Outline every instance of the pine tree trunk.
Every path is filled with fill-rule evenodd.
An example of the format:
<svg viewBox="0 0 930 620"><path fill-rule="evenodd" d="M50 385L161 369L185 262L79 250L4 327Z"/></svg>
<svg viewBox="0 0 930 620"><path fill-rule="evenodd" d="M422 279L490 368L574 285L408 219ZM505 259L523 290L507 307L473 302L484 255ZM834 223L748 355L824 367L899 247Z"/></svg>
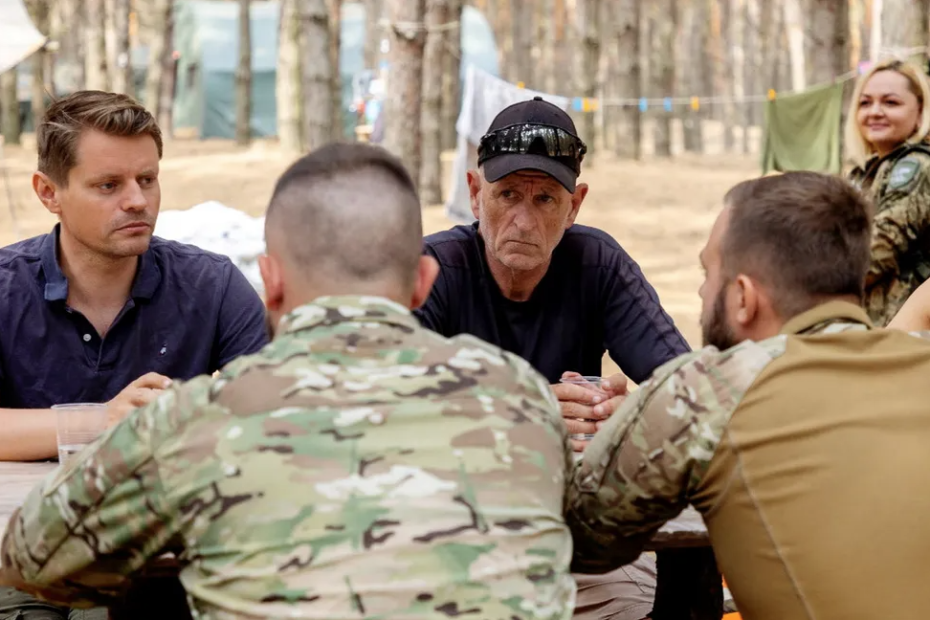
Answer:
<svg viewBox="0 0 930 620"><path fill-rule="evenodd" d="M612 149L615 135L610 124L611 109L602 104L608 97L614 86L609 77L614 58L610 57L606 48L612 31L609 24L607 23L612 3L606 1L601 3L598 14L597 29L598 48L596 86L595 97L598 102L595 109L596 136L599 142L598 148L607 151ZM534 62L538 63L538 59Z"/></svg>
<svg viewBox="0 0 930 620"><path fill-rule="evenodd" d="M448 27L443 33L443 47L444 45L442 76L441 127L441 151L455 149L457 141L456 124L460 109L461 91L461 56L462 52L461 41L461 25L463 9L463 0L448 0L450 6L448 14L448 22L456 24Z"/></svg>
<svg viewBox="0 0 930 620"><path fill-rule="evenodd" d="M745 0L731 0L728 23L731 45L732 94L734 117L734 123L739 116L741 132L748 133L748 124L747 120L748 106L745 100L746 91L745 68L747 63L745 41L746 19ZM730 127L730 131L733 141L733 150L736 146L735 133L735 126ZM748 143L744 138L740 144L744 153L748 151Z"/></svg>
<svg viewBox="0 0 930 620"><path fill-rule="evenodd" d="M384 145L399 157L416 183L419 179L421 162L421 135L420 130L424 43L425 35L424 30L416 25L423 23L424 11L424 0L389 0L388 7L391 40L389 58L390 71L385 109L385 126Z"/></svg>
<svg viewBox="0 0 930 620"><path fill-rule="evenodd" d="M248 146L251 140L251 89L252 85L251 62L251 33L250 0L238 0L239 11L238 16L238 62L235 76L236 92L236 111L235 132L237 145Z"/></svg>
<svg viewBox="0 0 930 620"><path fill-rule="evenodd" d="M86 44L85 57L85 68L86 88L90 90L109 90L107 70L105 37L104 30L105 14L103 0L82 0L86 18L85 29Z"/></svg>
<svg viewBox="0 0 930 620"><path fill-rule="evenodd" d="M723 7L720 3L725 3L730 0L705 0L708 13L708 36L706 41L707 47L706 57L710 65L710 72L712 85L711 94L715 97L725 97L728 92L728 80L727 75L728 59L723 24ZM724 105L715 103L710 109L711 116L714 120L725 122Z"/></svg>
<svg viewBox="0 0 930 620"><path fill-rule="evenodd" d="M579 0L577 11L577 30L581 44L580 64L576 71L577 84L576 88L580 96L593 100L597 98L597 72L600 55L599 18L600 0ZM595 113L591 111L581 112L580 136L589 149L587 157L590 161L595 151L595 144L597 140L597 127Z"/></svg>
<svg viewBox="0 0 930 620"><path fill-rule="evenodd" d="M847 6L849 26L849 36L848 65L851 69L857 67L862 58L863 48L863 23L864 23L862 3L858 0L847 0Z"/></svg>
<svg viewBox="0 0 930 620"><path fill-rule="evenodd" d="M425 22L427 31L423 57L423 80L421 121L422 143L422 162L420 172L420 197L423 204L432 205L441 203L441 115L442 93L442 71L445 52L444 47L445 32L440 29L449 19L449 0L426 0L426 9Z"/></svg>
<svg viewBox="0 0 930 620"><path fill-rule="evenodd" d="M578 64L576 60L579 56L579 52L582 42L576 25L579 4L587 0L557 0L557 28L558 34L556 51L557 65L557 71L556 88L553 94L571 96L578 94L573 92L577 79L575 75Z"/></svg>
<svg viewBox="0 0 930 620"><path fill-rule="evenodd" d="M331 141L343 141L345 137L345 124L342 91L342 77L340 71L341 10L343 0L328 0L329 22L329 52L331 72L332 121L331 128Z"/></svg>
<svg viewBox="0 0 930 620"><path fill-rule="evenodd" d="M5 144L12 145L21 145L21 131L22 131L18 98L17 93L17 67L13 67L0 75L0 115L2 123L2 132Z"/></svg>
<svg viewBox="0 0 930 620"><path fill-rule="evenodd" d="M332 137L332 71L330 49L329 11L325 0L297 0L301 11L299 28L301 76L301 94L303 102L302 120L303 124L303 146L305 150L314 150L330 142Z"/></svg>
<svg viewBox="0 0 930 620"><path fill-rule="evenodd" d="M514 59L514 33L512 23L512 13L511 0L494 0L492 3L495 9L494 16L489 18L495 31L495 38L498 44L500 72L502 78L511 83L517 83L521 78L517 75L519 66Z"/></svg>
<svg viewBox="0 0 930 620"><path fill-rule="evenodd" d="M801 91L806 88L805 32L803 16L799 0L783 0L784 21L787 34L790 63L791 87L792 91Z"/></svg>
<svg viewBox="0 0 930 620"><path fill-rule="evenodd" d="M736 95L738 86L736 82L737 76L741 75L736 66L736 49L738 45L733 42L741 40L733 34L738 31L739 19L734 10L734 5L740 0L721 0L721 13L720 18L721 32L725 33L724 42L723 100L718 107L723 117L723 150L731 154L736 147L736 105L733 100ZM740 87L743 82L740 78Z"/></svg>
<svg viewBox="0 0 930 620"><path fill-rule="evenodd" d="M130 6L130 0L106 0L105 4L106 18L106 34L105 38L108 62L109 79L111 87L114 92L132 95L132 69L130 59L129 28Z"/></svg>
<svg viewBox="0 0 930 620"><path fill-rule="evenodd" d="M532 54L533 42L535 37L534 24L534 11L530 0L509 0L510 4L511 24L513 40L513 45L511 58L514 64L513 75L515 81L524 83L529 89L538 87L535 80Z"/></svg>
<svg viewBox="0 0 930 620"><path fill-rule="evenodd" d="M557 43L557 18L556 14L557 4L561 4L560 0L537 0L538 4L542 11L540 22L543 26L544 34L540 42L541 46L540 53L541 58L537 73L541 75L541 90L547 93L556 94L557 74L556 49Z"/></svg>
<svg viewBox="0 0 930 620"><path fill-rule="evenodd" d="M744 13L744 47L745 61L743 69L745 94L750 97L757 96L761 91L761 69L762 65L759 36L759 11L758 0L744 0L745 4ZM759 102L753 100L744 102L743 154L749 154L753 149L753 144L751 138L753 128L762 124L761 107Z"/></svg>
<svg viewBox="0 0 930 620"><path fill-rule="evenodd" d="M365 69L374 70L378 69L380 54L380 46L383 30L379 22L382 16L383 0L365 0L365 37L363 51Z"/></svg>
<svg viewBox="0 0 930 620"><path fill-rule="evenodd" d="M759 41L759 53L761 61L761 89L760 94L767 94L770 89L776 89L778 84L778 57L780 26L780 18L782 11L780 0L761 0L759 8L759 22L760 26Z"/></svg>
<svg viewBox="0 0 930 620"><path fill-rule="evenodd" d="M151 7L150 26L147 38L149 51L144 98L144 105L154 116L159 117L159 109L161 97L161 90L164 72L164 56L171 46L171 31L169 22L172 0L154 0Z"/></svg>
<svg viewBox="0 0 930 620"><path fill-rule="evenodd" d="M301 73L299 31L300 24L297 12L297 0L281 0L280 8L278 60L276 73L277 131L281 148L288 152L295 153L302 151L301 108Z"/></svg>
<svg viewBox="0 0 930 620"><path fill-rule="evenodd" d="M883 0L866 0L867 5L866 10L866 20L868 23L868 41L869 59L873 61L879 60L882 40L882 16Z"/></svg>
<svg viewBox="0 0 930 620"><path fill-rule="evenodd" d="M811 66L811 83L817 84L829 82L847 71L848 55L848 2L837 2L837 0L809 0L810 20L811 27L809 31L812 41Z"/></svg>
<svg viewBox="0 0 930 620"><path fill-rule="evenodd" d="M928 42L928 31L930 27L928 23L928 12L930 8L926 0L882 0L881 13L881 47L884 52L883 56L890 55L920 63L926 66L926 53L924 49Z"/></svg>
<svg viewBox="0 0 930 620"><path fill-rule="evenodd" d="M164 7L164 12L163 20L165 25L161 64L161 79L159 83L158 122L164 137L170 137L173 133L173 108L176 85L176 72L177 62L173 54L173 41L174 23L173 0L169 0Z"/></svg>
<svg viewBox="0 0 930 620"><path fill-rule="evenodd" d="M684 108L683 119L683 147L688 152L700 153L704 151L702 112L700 98L709 90L705 83L704 50L706 45L707 15L704 4L701 0L683 0L682 5L680 34L681 48L678 65L687 69L680 73L680 82L683 92L688 92L693 97L698 97L698 109L694 110L690 104Z"/></svg>
<svg viewBox="0 0 930 620"><path fill-rule="evenodd" d="M617 42L618 91L621 98L634 98L641 96L642 80L642 70L640 29L642 21L642 0L621 0L617 8L616 38ZM642 113L636 105L625 105L621 110L615 142L615 152L619 157L639 160L643 159L643 142Z"/></svg>
<svg viewBox="0 0 930 620"><path fill-rule="evenodd" d="M36 127L44 116L45 110L46 87L52 76L47 72L54 69L52 68L49 59L54 56L44 47L34 53L31 60L32 68L31 101L31 112L33 120L33 126ZM39 32L46 36L50 34L49 4L47 0L33 0L26 5L34 25Z"/></svg>
<svg viewBox="0 0 930 620"><path fill-rule="evenodd" d="M674 96L675 84L675 59L673 53L677 16L676 0L653 0L651 22L650 77L652 98L670 98ZM673 111L667 110L664 106L659 108L655 114L654 139L654 154L660 157L672 157L672 125Z"/></svg>

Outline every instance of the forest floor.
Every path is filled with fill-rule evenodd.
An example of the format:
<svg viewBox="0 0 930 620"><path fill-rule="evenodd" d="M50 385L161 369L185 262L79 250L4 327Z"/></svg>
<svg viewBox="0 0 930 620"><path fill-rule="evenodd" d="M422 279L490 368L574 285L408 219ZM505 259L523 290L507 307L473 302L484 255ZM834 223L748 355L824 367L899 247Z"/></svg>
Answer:
<svg viewBox="0 0 930 620"><path fill-rule="evenodd" d="M697 256L720 209L723 195L736 182L759 175L758 156L681 155L669 160L649 158L642 162L619 161L606 153L598 153L586 165L580 181L588 183L591 189L580 211L578 223L599 227L613 236L639 264L659 294L662 303L692 346L700 346L700 303L697 293L702 278ZM175 140L167 143L161 167L162 209L184 209L212 199L256 216L263 213L278 175L289 165L293 158L279 151L273 142L258 141L248 148L237 147L228 141ZM5 161L13 196L15 225L8 205L7 187L0 188L0 246L20 239L49 231L56 221L35 198L30 183L36 160L33 137L27 134L21 147L5 146ZM423 209L425 232L430 233L452 226L441 206L428 206ZM605 359L605 374L615 370L613 363Z"/></svg>

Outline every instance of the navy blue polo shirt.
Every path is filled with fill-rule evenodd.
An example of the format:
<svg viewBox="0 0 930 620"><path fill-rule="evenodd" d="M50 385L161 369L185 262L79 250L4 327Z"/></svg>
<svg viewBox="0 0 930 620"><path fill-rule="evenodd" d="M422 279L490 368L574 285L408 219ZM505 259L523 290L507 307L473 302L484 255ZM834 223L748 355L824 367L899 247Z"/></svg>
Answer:
<svg viewBox="0 0 930 620"><path fill-rule="evenodd" d="M415 312L423 325L447 337L467 332L526 359L554 385L565 371L575 371L584 375L601 376L603 356L606 350L628 378L641 384L657 367L691 349L661 305L657 295L637 264L610 235L597 229L577 224L568 229L554 251L548 271L527 301L517 302L505 299L489 270L483 241L476 224L457 227L425 237L425 252L438 260L441 271L426 303Z"/></svg>
<svg viewBox="0 0 930 620"><path fill-rule="evenodd" d="M263 303L251 285L228 258L188 245L153 237L149 248L143 255L127 303L103 339L85 317L67 306L68 283L58 263L58 224L53 231L0 249L0 293L4 300L0 307L0 408L45 408L55 404L78 402L107 402L138 377L153 371L181 381L215 371L240 355L254 353L268 342Z"/></svg>

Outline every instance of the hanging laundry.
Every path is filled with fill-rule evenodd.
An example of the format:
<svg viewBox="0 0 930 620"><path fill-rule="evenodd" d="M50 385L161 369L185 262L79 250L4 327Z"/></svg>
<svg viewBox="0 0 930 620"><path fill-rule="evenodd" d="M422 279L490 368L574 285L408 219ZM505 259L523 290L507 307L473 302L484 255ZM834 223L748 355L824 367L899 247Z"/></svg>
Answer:
<svg viewBox="0 0 930 620"><path fill-rule="evenodd" d="M817 87L796 94L780 95L766 102L764 117L765 124L762 154L762 166L763 174L773 171L803 170L836 173L841 172L841 124L844 82Z"/></svg>

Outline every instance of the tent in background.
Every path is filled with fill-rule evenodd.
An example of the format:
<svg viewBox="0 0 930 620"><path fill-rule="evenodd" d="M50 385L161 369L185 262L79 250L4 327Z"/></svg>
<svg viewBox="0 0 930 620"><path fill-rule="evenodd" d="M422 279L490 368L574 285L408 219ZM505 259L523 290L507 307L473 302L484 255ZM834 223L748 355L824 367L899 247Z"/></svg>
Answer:
<svg viewBox="0 0 930 620"><path fill-rule="evenodd" d="M5 72L16 65L42 47L47 39L34 26L21 0L0 0L0 73Z"/></svg>
<svg viewBox="0 0 930 620"><path fill-rule="evenodd" d="M215 0L178 0L175 4L174 49L179 52L173 119L174 130L180 135L192 135L202 138L235 138L235 72L238 59L238 3ZM277 44L280 9L278 0L251 3L252 73L252 130L255 137L277 136L276 95ZM343 2L341 15L340 70L342 86L342 104L347 138L354 138L355 115L351 110L353 78L364 72L365 8L361 2ZM492 29L482 13L472 6L464 6L461 33L462 54L461 73L464 85L467 67L474 66L485 73L495 76L499 73L497 48ZM18 68L21 112L26 131L32 127L30 101L31 65L25 62ZM131 52L135 97L143 98L148 59L147 47L136 47ZM75 71L60 59L56 64L55 80L58 94L67 94L80 86L74 82ZM7 39L7 5L15 5L26 15L20 0L0 0L0 50L14 47ZM39 34L39 42L32 44L26 55L39 48L44 40ZM22 29L10 42L20 40L27 29ZM8 14L18 15L13 9Z"/></svg>
<svg viewBox="0 0 930 620"><path fill-rule="evenodd" d="M0 74L14 67L45 45L47 39L35 27L21 0L0 0ZM21 237L15 213L15 207L3 153L3 140L0 136L0 168L5 189L4 193L7 202L16 239Z"/></svg>
<svg viewBox="0 0 930 620"><path fill-rule="evenodd" d="M213 0L182 0L176 3L174 42L179 54L174 115L175 131L192 133L201 138L233 138L235 134L235 72L238 59L238 7L236 3ZM252 67L252 131L255 136L276 136L276 93L275 88L280 7L276 0L251 4ZM341 16L340 69L346 137L353 138L354 122L350 109L353 77L364 71L365 8L360 2L343 2ZM497 49L491 28L481 11L467 5L463 10L462 47L462 75L464 80L466 66L472 64L493 75L498 73ZM144 49L134 51L132 63L136 85L143 85L147 54Z"/></svg>

